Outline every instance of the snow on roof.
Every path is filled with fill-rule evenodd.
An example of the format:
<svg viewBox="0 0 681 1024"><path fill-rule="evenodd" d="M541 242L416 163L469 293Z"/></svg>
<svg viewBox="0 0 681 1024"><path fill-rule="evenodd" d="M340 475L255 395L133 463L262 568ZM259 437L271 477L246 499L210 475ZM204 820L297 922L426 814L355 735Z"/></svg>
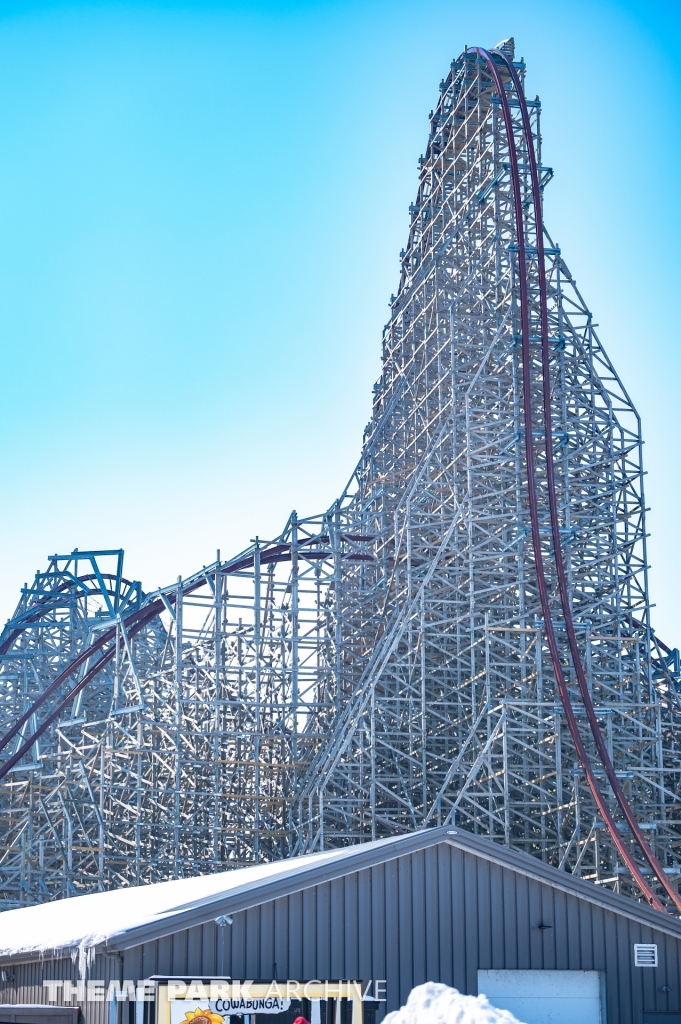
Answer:
<svg viewBox="0 0 681 1024"><path fill-rule="evenodd" d="M79 959L81 971L97 947L123 948L209 920L227 911L234 912L271 898L287 888L288 882L310 875L294 888L317 884L317 879L342 874L444 841L478 857L489 860L653 928L681 939L681 920L558 870L524 853L500 846L488 838L444 826L338 849L206 875L68 898L40 905L0 912L0 960L73 955Z"/></svg>
<svg viewBox="0 0 681 1024"><path fill-rule="evenodd" d="M222 895L278 877L299 874L313 866L347 856L350 850L346 848L325 853L309 855L206 875L114 890L67 898L43 904L0 912L0 957L15 956L19 954L54 954L61 950L63 955L78 950L80 954L138 926L163 920L195 901Z"/></svg>

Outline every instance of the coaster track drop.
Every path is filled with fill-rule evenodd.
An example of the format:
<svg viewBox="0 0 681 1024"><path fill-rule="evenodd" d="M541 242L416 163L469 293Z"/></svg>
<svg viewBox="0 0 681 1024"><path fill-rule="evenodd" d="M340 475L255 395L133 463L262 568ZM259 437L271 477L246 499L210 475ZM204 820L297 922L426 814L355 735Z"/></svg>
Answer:
<svg viewBox="0 0 681 1024"><path fill-rule="evenodd" d="M55 558L28 589L0 639L0 889L5 906L203 872L446 823L482 834L664 909L681 910L677 884L681 841L678 653L660 644L650 627L640 419L594 331L591 316L542 220L542 192L553 172L541 164L540 105L523 94L524 69L509 41L493 51L470 47L453 63L434 111L396 297L383 335L383 365L359 464L339 500L324 514L300 520L294 512L281 535L150 595L122 577L122 552L79 552Z"/></svg>

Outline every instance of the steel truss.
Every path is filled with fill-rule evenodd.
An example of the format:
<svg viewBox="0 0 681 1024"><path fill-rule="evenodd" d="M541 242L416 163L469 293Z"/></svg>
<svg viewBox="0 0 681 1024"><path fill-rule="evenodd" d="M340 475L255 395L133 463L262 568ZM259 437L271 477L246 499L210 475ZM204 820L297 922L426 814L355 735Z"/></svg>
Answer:
<svg viewBox="0 0 681 1024"><path fill-rule="evenodd" d="M676 902L681 842L678 653L659 644L650 626L640 421L594 330L591 315L542 220L541 195L553 172L542 164L539 101L527 101L521 88L525 69L508 42L495 51L468 50L453 62L434 111L396 297L383 336L383 365L359 464L341 498L323 515L299 520L294 512L281 535L150 595L122 578L122 552L90 552L54 559L23 596L0 641L0 693L3 741L1 886L6 907L107 887L188 875L443 824L484 834L576 874L658 905Z"/></svg>

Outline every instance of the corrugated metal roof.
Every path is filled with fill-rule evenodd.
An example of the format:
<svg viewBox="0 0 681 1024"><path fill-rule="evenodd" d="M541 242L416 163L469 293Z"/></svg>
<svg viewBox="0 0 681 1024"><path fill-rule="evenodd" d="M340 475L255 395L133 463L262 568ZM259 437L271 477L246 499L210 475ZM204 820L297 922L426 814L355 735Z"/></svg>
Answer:
<svg viewBox="0 0 681 1024"><path fill-rule="evenodd" d="M437 828L318 854L203 876L93 894L0 913L0 959L31 959L38 955L49 956L77 949L98 948L112 951L124 949L215 919L218 915L235 913L275 898L444 842L624 916L681 938L681 923L678 918L661 913L547 865L533 857L514 851L472 834L449 828Z"/></svg>

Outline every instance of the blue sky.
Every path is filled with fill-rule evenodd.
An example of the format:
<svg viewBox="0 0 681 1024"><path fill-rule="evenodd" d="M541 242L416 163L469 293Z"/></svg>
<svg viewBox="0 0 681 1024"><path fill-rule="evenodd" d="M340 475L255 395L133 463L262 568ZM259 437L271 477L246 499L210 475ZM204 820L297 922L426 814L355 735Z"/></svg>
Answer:
<svg viewBox="0 0 681 1024"><path fill-rule="evenodd" d="M379 366L380 334L398 278L398 260L439 81L465 44L491 45L512 33L528 65L528 91L543 98L544 159L556 172L546 194L546 220L598 321L600 335L643 417L650 531L651 586L658 632L672 644L681 643L677 585L681 564L677 522L680 497L678 272L680 131L679 6L653 3L421 0L229 3L4 3L0 9L0 416L5 471L0 529L0 619L11 613L22 585L53 551L118 546L126 548L126 572L151 589L243 547L254 535L274 536L294 506L302 516L324 509L338 494L355 464Z"/></svg>

